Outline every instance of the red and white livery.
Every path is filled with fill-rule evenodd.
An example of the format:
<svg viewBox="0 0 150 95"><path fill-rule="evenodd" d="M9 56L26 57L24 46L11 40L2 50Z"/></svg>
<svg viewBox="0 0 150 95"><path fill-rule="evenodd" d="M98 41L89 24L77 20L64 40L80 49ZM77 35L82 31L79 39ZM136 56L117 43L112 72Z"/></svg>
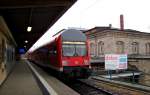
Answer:
<svg viewBox="0 0 150 95"><path fill-rule="evenodd" d="M90 65L89 58L90 60L89 47L88 42L86 36L82 31L74 29L68 29L61 31L62 34L58 36L55 40L44 46L38 49L30 54L29 55L29 59L30 59L43 66L49 67L50 68L56 71L61 73L62 74L72 77L88 77L90 74Z"/></svg>

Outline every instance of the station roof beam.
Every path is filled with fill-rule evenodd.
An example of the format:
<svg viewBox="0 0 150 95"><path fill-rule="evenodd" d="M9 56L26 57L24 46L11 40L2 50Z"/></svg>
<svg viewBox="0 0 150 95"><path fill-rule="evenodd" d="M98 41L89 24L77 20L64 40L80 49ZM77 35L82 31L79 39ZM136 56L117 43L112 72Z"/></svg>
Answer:
<svg viewBox="0 0 150 95"><path fill-rule="evenodd" d="M24 47L24 44L23 44L25 40L28 40L29 42L27 46L27 50L28 49L44 34L59 18L78 0L0 0L0 16L1 14L4 18L15 40L19 48L20 47ZM27 32L27 27L31 25L32 29L30 32Z"/></svg>

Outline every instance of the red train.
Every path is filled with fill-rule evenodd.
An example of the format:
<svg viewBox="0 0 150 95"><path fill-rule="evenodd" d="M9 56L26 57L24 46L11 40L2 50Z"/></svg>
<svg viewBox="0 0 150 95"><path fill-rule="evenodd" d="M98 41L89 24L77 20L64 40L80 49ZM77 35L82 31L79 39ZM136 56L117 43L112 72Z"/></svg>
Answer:
<svg viewBox="0 0 150 95"><path fill-rule="evenodd" d="M29 59L30 59L43 66L49 67L50 68L60 73L63 75L71 77L82 78L87 78L90 74L90 65L89 58L90 58L88 42L86 36L82 31L74 29L68 29L61 31L62 34L58 36L55 40L48 44L42 47L30 54Z"/></svg>

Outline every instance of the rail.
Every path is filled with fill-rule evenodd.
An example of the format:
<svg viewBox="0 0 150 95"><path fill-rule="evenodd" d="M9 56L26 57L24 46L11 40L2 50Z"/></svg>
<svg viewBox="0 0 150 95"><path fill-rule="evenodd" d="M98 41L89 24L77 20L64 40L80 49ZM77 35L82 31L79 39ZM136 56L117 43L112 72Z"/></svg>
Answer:
<svg viewBox="0 0 150 95"><path fill-rule="evenodd" d="M84 85L84 88L86 88L86 91L91 91L90 93L93 93L89 95L115 95L111 92L99 87L97 87L97 86L92 84L92 81L89 80L88 79L80 79L80 80L78 80L78 83L80 83L80 85L82 84L82 87ZM94 89L91 91L91 89ZM87 82L87 80L89 81ZM85 95L87 95L85 94ZM80 87L81 87L81 86ZM82 88L83 88L83 87Z"/></svg>
<svg viewBox="0 0 150 95"><path fill-rule="evenodd" d="M120 83L112 80L108 81L110 79L98 78L94 77L88 80L86 80L86 83L91 83L91 84L96 86L97 87L102 88L113 93L113 94L122 95L150 95L150 87L142 86L141 87L138 85L126 83Z"/></svg>

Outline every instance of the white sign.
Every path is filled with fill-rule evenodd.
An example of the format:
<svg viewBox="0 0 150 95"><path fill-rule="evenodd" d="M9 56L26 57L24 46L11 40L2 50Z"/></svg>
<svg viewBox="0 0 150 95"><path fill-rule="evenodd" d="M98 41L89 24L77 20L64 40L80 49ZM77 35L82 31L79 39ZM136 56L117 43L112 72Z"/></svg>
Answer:
<svg viewBox="0 0 150 95"><path fill-rule="evenodd" d="M106 54L105 57L105 69L108 70L112 70L123 69L127 69L127 55L125 54L120 54L122 55L116 54Z"/></svg>

